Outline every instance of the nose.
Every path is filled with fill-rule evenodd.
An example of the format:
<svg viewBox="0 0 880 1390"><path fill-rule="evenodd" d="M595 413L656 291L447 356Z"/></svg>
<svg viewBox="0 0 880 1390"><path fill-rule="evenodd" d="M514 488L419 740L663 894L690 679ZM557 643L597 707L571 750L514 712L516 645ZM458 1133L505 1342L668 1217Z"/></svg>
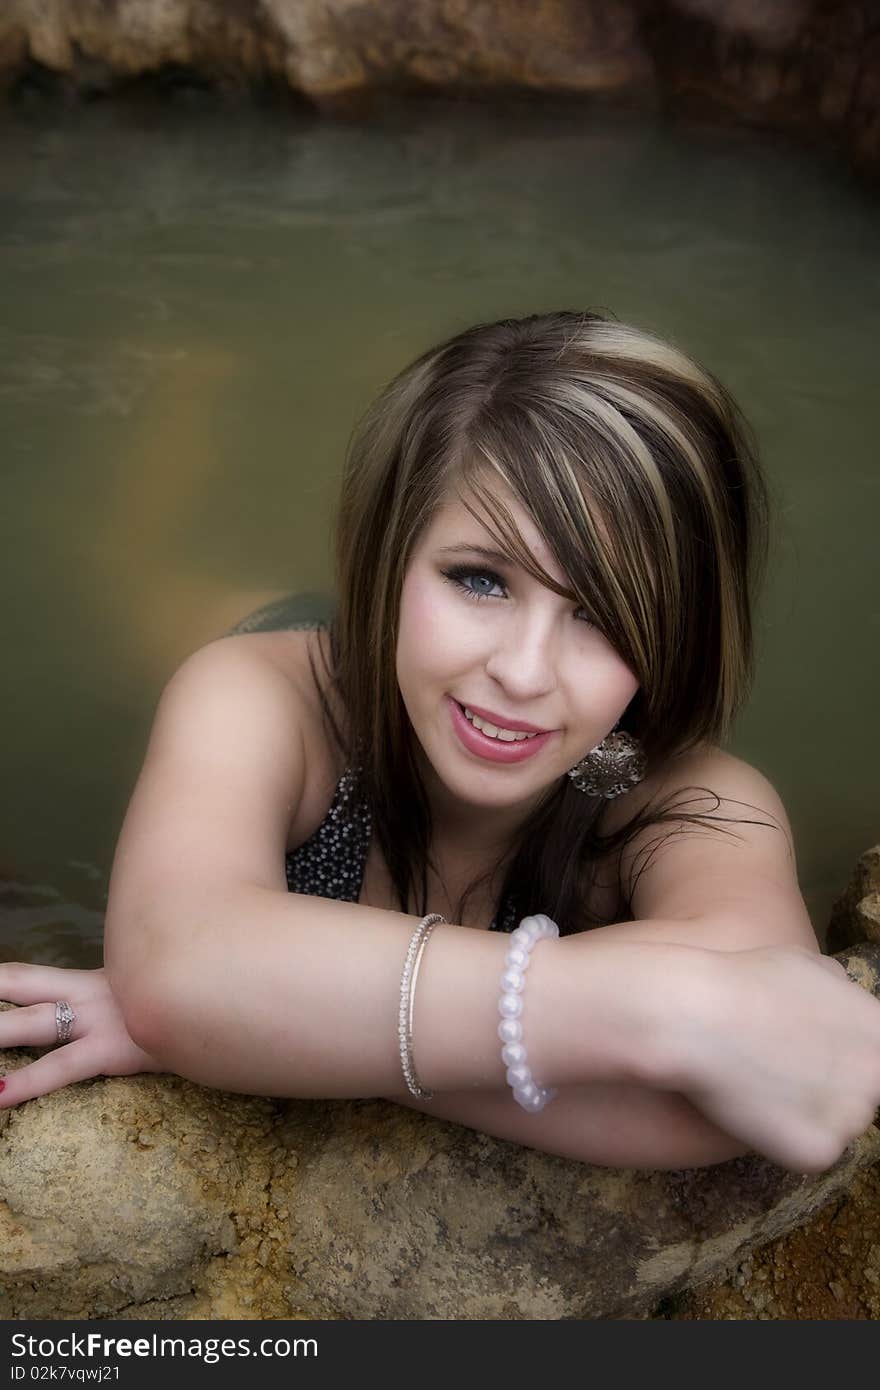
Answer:
<svg viewBox="0 0 880 1390"><path fill-rule="evenodd" d="M557 684L558 634L552 615L533 613L530 617L523 615L522 620L506 624L492 633L493 646L486 663L487 674L505 691L509 703L516 702L517 709L522 711L524 717L528 717L527 707L554 690Z"/></svg>

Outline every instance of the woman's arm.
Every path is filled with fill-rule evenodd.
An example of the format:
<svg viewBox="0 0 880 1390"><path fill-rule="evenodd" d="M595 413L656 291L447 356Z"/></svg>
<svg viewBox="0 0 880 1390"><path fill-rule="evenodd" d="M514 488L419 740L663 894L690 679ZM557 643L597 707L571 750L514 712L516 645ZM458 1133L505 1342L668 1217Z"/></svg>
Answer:
<svg viewBox="0 0 880 1390"><path fill-rule="evenodd" d="M523 1020L532 1071L542 1084L560 1086L559 1093L541 1114L527 1114L513 1100L499 1052L497 998L506 938L453 925L435 927L425 949L416 988L414 1052L419 1079L435 1095L418 1101L403 1086L396 1031L400 973L408 942L419 918L327 900L253 892L214 923L209 953L178 956L166 998L155 1002L154 1026L137 1040L171 1071L208 1086L251 1094L310 1097L380 1096L502 1139L584 1162L652 1169L693 1167L724 1161L747 1149L708 1121L680 1094L649 1087L642 1078L658 1079L658 1056L672 1032L666 1011L688 986L689 948L638 945L634 951L589 935L537 944L528 971Z"/></svg>
<svg viewBox="0 0 880 1390"><path fill-rule="evenodd" d="M595 1083L560 1087L554 1100L537 1114L526 1114L513 1099L508 1086L503 1091L445 1093L422 1101L399 1089L385 1097L402 1105L526 1147L578 1161L603 1166L656 1170L702 1167L720 1163L749 1152L748 1147L709 1122L683 1095L624 1083Z"/></svg>
<svg viewBox="0 0 880 1390"><path fill-rule="evenodd" d="M870 1124L880 1097L880 1006L833 961L800 947L783 946L726 952L652 942L605 942L599 932L538 943L534 948L522 1017L533 1075L541 1086L612 1084L679 1093L716 1129L795 1172L825 1171ZM388 1095L401 1087L396 1027L400 967L416 918L298 895L250 894L216 909L208 941L166 955L165 988L156 991L153 1028L132 1031L137 1043L171 1070L210 1086L256 1094L316 1097ZM421 965L415 1008L415 1060L423 1085L436 1092L502 1091L505 1077L497 1034L497 993L505 940L451 924L434 930ZM643 1164L652 1131L636 1130L632 1155L623 1143L614 1162ZM675 1167L700 1163L707 1135L703 1130L692 1151L676 1152ZM595 1162L595 1129L589 1129L590 1149L577 1155Z"/></svg>
<svg viewBox="0 0 880 1390"><path fill-rule="evenodd" d="M397 1032L400 980L405 954L419 917L337 901L244 886L202 904L191 918L178 903L172 920L141 919L140 930L151 942L157 963L128 1023L135 1041L173 1071L205 1085L252 1094L307 1097L366 1097L386 1094L402 1084ZM596 1080L634 1082L648 1075L645 1058L655 1056L670 1003L684 988L690 957L705 954L677 946L605 943L598 935L539 942L532 952L522 1018L533 1074L545 1086ZM499 985L508 943L504 936L445 923L432 931L421 962L414 1003L414 1056L421 1084L433 1091L501 1089L506 1083L497 1028Z"/></svg>

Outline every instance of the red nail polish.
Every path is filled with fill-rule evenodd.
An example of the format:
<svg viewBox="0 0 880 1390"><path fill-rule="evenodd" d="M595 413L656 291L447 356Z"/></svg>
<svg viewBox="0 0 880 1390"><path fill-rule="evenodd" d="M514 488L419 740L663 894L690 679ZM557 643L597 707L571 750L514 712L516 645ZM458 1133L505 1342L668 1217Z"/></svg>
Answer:
<svg viewBox="0 0 880 1390"><path fill-rule="evenodd" d="M5 1080L1 1079L0 1080L0 1092L2 1092L5 1088L6 1084Z"/></svg>

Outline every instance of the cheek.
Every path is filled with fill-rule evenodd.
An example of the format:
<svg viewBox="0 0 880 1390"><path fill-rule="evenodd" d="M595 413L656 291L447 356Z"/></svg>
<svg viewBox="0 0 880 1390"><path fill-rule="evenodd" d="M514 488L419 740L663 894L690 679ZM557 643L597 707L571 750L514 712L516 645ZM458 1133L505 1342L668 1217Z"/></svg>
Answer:
<svg viewBox="0 0 880 1390"><path fill-rule="evenodd" d="M429 579L412 574L407 580L402 594L397 652L397 672L402 688L412 679L428 677L432 671L442 672L447 669L450 658L459 647L456 637L456 628L449 611L449 601Z"/></svg>
<svg viewBox="0 0 880 1390"><path fill-rule="evenodd" d="M431 620L431 608L427 583L418 576L411 574L405 582L401 596L400 625L401 635L409 639L418 635L419 631Z"/></svg>
<svg viewBox="0 0 880 1390"><path fill-rule="evenodd" d="M638 679L622 660L610 650L606 650L605 657L594 669L593 699L603 707L603 712L614 715L626 708L639 689Z"/></svg>
<svg viewBox="0 0 880 1390"><path fill-rule="evenodd" d="M640 683L634 673L622 662L618 660L617 680L619 701L628 705L640 688Z"/></svg>

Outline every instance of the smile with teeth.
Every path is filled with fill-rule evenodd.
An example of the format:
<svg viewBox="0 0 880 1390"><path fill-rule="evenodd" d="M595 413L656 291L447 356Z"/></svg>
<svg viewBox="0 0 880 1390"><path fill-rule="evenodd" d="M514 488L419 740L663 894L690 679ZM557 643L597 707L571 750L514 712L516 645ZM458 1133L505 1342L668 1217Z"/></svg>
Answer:
<svg viewBox="0 0 880 1390"><path fill-rule="evenodd" d="M466 707L462 706L466 717L476 727L488 737L504 741L523 741L535 738L537 734L517 732L499 728L491 723L483 720Z"/></svg>

